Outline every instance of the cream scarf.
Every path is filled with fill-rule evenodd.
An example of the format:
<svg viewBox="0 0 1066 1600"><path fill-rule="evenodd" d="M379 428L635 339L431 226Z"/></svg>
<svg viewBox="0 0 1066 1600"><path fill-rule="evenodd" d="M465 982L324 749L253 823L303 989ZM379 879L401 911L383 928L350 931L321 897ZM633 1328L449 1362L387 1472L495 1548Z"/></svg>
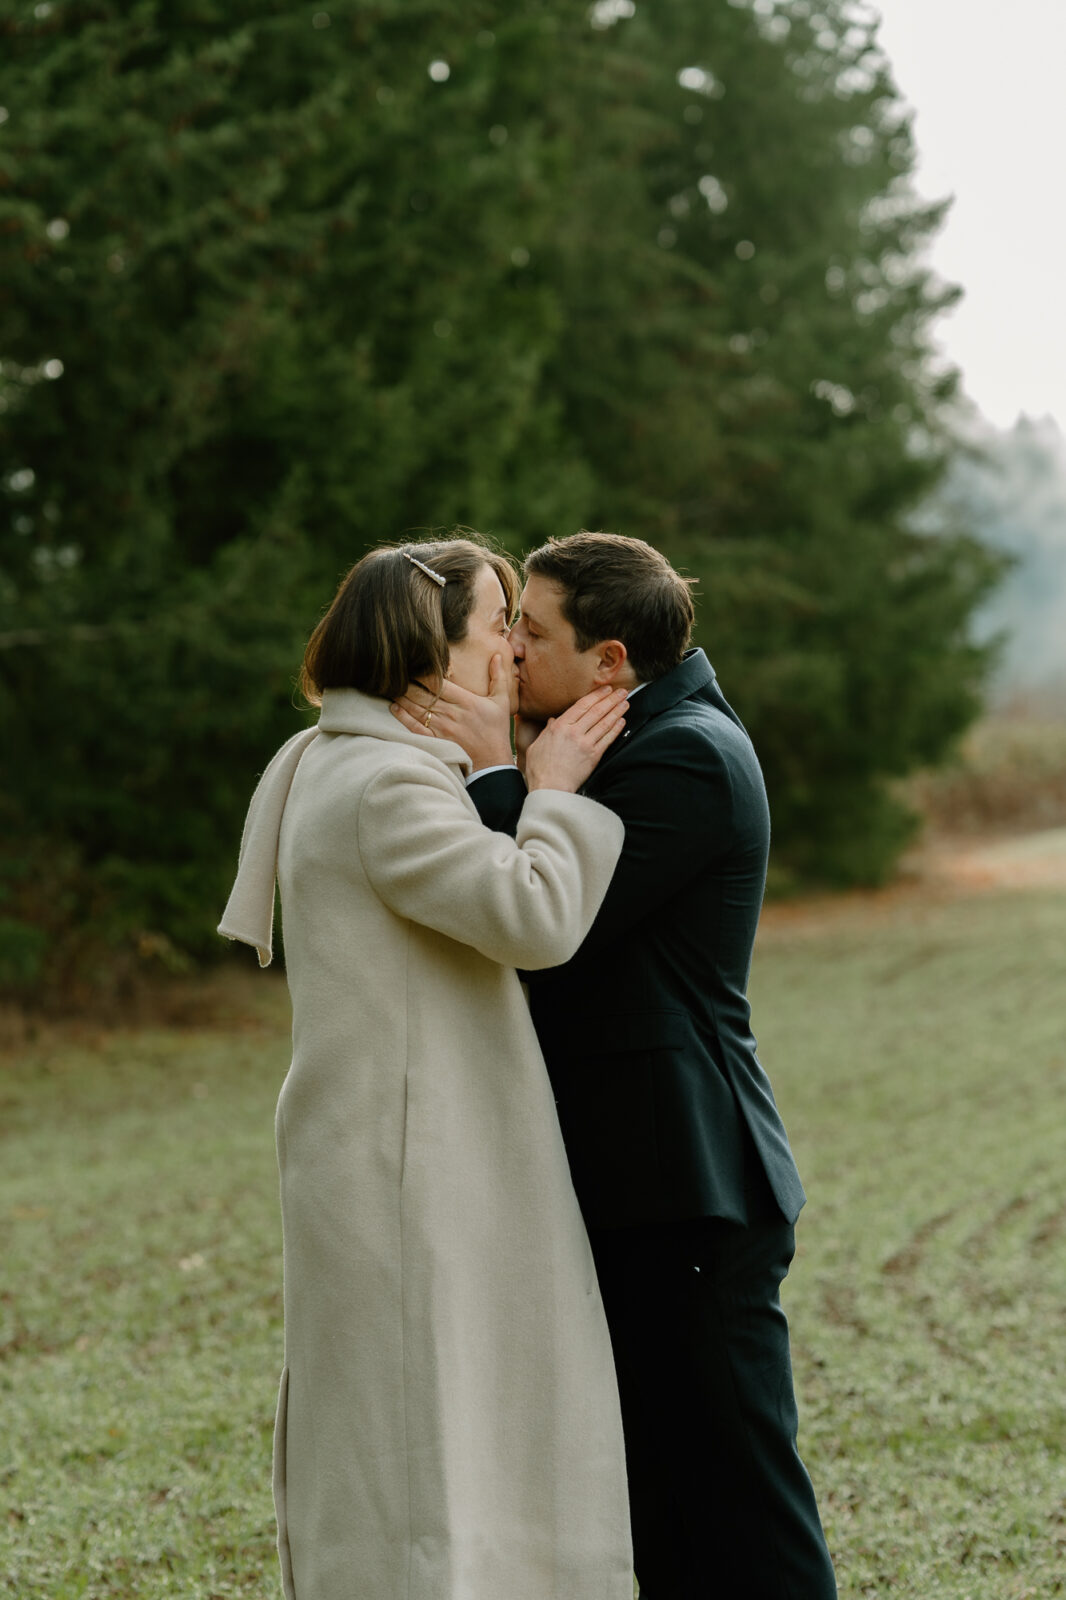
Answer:
<svg viewBox="0 0 1066 1600"><path fill-rule="evenodd" d="M237 875L218 930L226 938L247 943L257 950L261 968L271 964L278 844L284 811L300 760L319 733L362 735L410 745L458 770L461 782L470 771L471 760L454 742L411 733L391 715L386 701L352 689L325 690L318 726L298 732L279 749L263 773L250 802L241 839Z"/></svg>

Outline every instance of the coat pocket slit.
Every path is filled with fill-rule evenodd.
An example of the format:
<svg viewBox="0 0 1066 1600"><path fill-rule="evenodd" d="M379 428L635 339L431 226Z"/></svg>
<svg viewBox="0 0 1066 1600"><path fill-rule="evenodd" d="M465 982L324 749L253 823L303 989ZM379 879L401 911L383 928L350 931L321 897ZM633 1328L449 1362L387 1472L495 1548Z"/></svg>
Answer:
<svg viewBox="0 0 1066 1600"><path fill-rule="evenodd" d="M287 1521L287 1424L289 1381L289 1369L287 1365L282 1371L279 1388L273 1443L273 1495L277 1525L277 1545L285 1600L296 1600Z"/></svg>

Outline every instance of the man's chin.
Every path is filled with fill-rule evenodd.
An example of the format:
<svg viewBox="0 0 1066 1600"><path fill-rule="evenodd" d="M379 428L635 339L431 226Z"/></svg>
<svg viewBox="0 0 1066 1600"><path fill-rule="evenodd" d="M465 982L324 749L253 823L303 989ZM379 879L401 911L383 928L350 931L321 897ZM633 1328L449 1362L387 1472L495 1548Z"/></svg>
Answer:
<svg viewBox="0 0 1066 1600"><path fill-rule="evenodd" d="M530 721L543 723L547 721L549 713L545 713L524 688L520 684L518 695L517 714L520 718Z"/></svg>
<svg viewBox="0 0 1066 1600"><path fill-rule="evenodd" d="M575 701L569 700L562 703L555 702L550 704L534 699L526 685L519 681L518 716L529 721L544 724L551 718L558 717L568 710Z"/></svg>

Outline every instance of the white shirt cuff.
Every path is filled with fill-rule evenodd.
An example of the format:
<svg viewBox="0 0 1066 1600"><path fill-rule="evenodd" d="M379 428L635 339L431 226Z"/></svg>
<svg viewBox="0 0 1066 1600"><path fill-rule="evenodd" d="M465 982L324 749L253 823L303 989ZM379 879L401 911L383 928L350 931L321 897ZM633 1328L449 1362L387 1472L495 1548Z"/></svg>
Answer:
<svg viewBox="0 0 1066 1600"><path fill-rule="evenodd" d="M473 773L465 780L467 788L479 778L494 772L509 771L515 771L516 769L514 762L509 764L500 764L481 769Z"/></svg>

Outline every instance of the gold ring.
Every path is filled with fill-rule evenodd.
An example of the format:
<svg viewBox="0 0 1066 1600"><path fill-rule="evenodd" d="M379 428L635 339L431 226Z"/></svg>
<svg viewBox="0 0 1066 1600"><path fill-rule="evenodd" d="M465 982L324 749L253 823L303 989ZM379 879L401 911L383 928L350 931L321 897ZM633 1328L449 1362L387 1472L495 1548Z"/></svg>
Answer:
<svg viewBox="0 0 1066 1600"><path fill-rule="evenodd" d="M432 712L431 710L426 713L424 720L424 726L429 729L432 718Z"/></svg>

